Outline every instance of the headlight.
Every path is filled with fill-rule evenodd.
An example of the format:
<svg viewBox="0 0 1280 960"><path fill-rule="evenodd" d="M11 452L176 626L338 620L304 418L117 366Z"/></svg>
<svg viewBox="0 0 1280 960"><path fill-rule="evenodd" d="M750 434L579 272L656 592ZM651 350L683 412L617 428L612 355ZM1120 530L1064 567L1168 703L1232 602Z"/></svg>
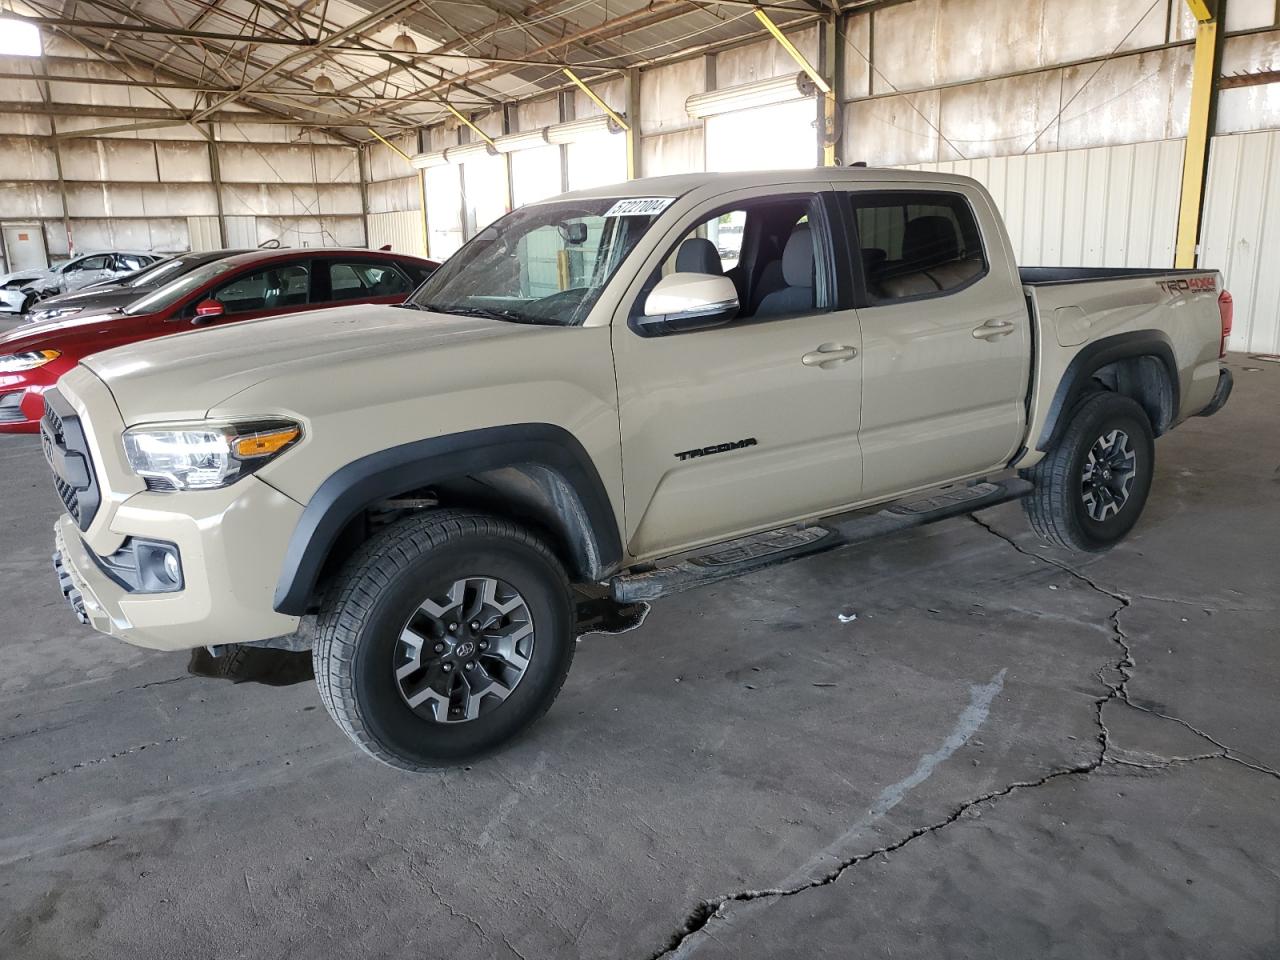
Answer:
<svg viewBox="0 0 1280 960"><path fill-rule="evenodd" d="M69 306L70 307L51 308L38 310L33 312L33 318L38 321L43 321L55 319L79 312L81 308Z"/></svg>
<svg viewBox="0 0 1280 960"><path fill-rule="evenodd" d="M227 486L252 473L285 451L301 438L302 430L298 423L285 420L261 420L248 422L222 423L192 423L132 428L124 433L124 444L127 457L135 473L142 477L163 481L156 487L182 490L211 489Z"/></svg>
<svg viewBox="0 0 1280 960"><path fill-rule="evenodd" d="M59 350L47 349L0 356L0 373L12 373L26 371L40 367L58 358L61 354Z"/></svg>

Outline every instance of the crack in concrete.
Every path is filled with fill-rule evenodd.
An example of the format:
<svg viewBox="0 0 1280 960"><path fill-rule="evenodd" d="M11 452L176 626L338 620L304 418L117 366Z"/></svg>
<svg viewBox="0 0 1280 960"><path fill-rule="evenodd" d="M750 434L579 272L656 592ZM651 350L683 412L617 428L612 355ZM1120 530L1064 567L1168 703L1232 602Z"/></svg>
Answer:
<svg viewBox="0 0 1280 960"><path fill-rule="evenodd" d="M1211 756L1238 763L1254 771L1280 778L1280 772L1238 753L1224 743L1182 718L1164 713L1133 700L1127 689L1136 667L1129 640L1120 624L1120 614L1132 605L1134 599L1175 603L1180 601L1140 595L1131 596L1104 587L1087 575L1056 559L1028 550L975 515L969 515L973 522L1023 555L1054 566L1096 591L1117 601L1118 605L1108 617L1113 631L1113 640L1120 646L1124 655L1115 666L1121 677L1119 684L1110 683L1098 672L1098 679L1112 691L1099 702L1098 722L1103 732L1104 746L1109 745L1109 733L1102 721L1101 711L1106 702L1115 699L1134 709L1173 723L1177 723L1217 748L1217 752Z"/></svg>
<svg viewBox="0 0 1280 960"><path fill-rule="evenodd" d="M969 519L1019 553L1058 568L1117 604L1106 619L1111 628L1111 639L1119 649L1119 656L1111 666L1119 676L1118 682L1106 678L1101 667L1096 676L1107 692L1095 700L1095 720L1099 729L1097 755L1088 762L1053 770L1037 780L1018 781L960 804L950 815L932 824L914 830L890 844L842 860L825 874L785 887L743 890L702 900L662 948L649 956L648 960L685 957L698 947L697 935L713 936L706 930L715 920L727 920L723 910L730 905L785 899L839 881L845 873L870 859L896 852L921 837L941 831L981 804L993 802L1020 791L1035 789L1062 778L1087 776L1107 764L1159 772L1175 766L1213 760L1226 760L1280 779L1280 772L1235 755L1230 748L1182 718L1166 715L1130 699L1128 685L1133 678L1136 665L1129 639L1120 622L1121 613L1132 605L1133 598L1116 590L1107 589L1091 577L1058 560L1029 551L973 514ZM1105 722L1104 707L1112 701L1180 725L1217 747L1217 751L1186 757L1161 758L1151 764L1113 756L1111 734Z"/></svg>
<svg viewBox="0 0 1280 960"><path fill-rule="evenodd" d="M49 773L40 777L35 781L37 785L56 777L82 769L107 763L114 760L139 753L153 747L184 741L186 737L178 736L143 744L113 753L104 757L79 762L67 768Z"/></svg>

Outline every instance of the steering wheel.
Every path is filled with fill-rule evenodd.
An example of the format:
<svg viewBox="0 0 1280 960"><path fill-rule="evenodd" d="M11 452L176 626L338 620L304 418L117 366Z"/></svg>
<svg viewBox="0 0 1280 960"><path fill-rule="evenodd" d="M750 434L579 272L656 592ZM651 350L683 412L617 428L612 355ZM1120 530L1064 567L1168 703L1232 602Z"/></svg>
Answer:
<svg viewBox="0 0 1280 960"><path fill-rule="evenodd" d="M560 291L525 305L525 311L536 316L551 318L557 314L576 309L589 290L585 287L581 287Z"/></svg>

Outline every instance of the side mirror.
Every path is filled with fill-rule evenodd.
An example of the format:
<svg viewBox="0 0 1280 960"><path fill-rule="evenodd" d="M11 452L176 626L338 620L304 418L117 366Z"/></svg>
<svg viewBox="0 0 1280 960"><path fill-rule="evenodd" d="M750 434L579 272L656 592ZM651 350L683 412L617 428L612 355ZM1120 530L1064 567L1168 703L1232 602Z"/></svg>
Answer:
<svg viewBox="0 0 1280 960"><path fill-rule="evenodd" d="M659 335L718 326L732 320L740 310L736 288L730 279L722 275L677 272L663 277L652 290L645 301L644 315L636 321L640 331L647 335Z"/></svg>
<svg viewBox="0 0 1280 960"><path fill-rule="evenodd" d="M223 315L225 311L224 305L220 301L210 298L202 301L197 304L195 310L195 317L192 322L196 324L210 321Z"/></svg>

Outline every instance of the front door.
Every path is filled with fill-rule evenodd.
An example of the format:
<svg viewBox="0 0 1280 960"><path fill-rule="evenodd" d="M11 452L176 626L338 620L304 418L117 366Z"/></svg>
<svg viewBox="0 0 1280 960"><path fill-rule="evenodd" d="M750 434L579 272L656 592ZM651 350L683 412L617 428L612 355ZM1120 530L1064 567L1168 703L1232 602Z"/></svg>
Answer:
<svg viewBox="0 0 1280 960"><path fill-rule="evenodd" d="M826 512L857 500L862 485L858 437L862 341L855 312L840 307L830 224L835 207L809 184L733 193L702 204L672 229L628 290L612 326L618 383L628 549L637 558L660 556L739 534ZM741 307L738 316L721 327L643 336L635 325L649 288L669 272L726 274L735 282Z"/></svg>
<svg viewBox="0 0 1280 960"><path fill-rule="evenodd" d="M980 191L961 185L942 184L938 189L916 190L860 184L845 190L849 245L862 268L857 302L863 337L861 448L864 459L864 495L869 498L893 495L1005 466L1023 439L1031 346L1030 320L996 214Z"/></svg>

